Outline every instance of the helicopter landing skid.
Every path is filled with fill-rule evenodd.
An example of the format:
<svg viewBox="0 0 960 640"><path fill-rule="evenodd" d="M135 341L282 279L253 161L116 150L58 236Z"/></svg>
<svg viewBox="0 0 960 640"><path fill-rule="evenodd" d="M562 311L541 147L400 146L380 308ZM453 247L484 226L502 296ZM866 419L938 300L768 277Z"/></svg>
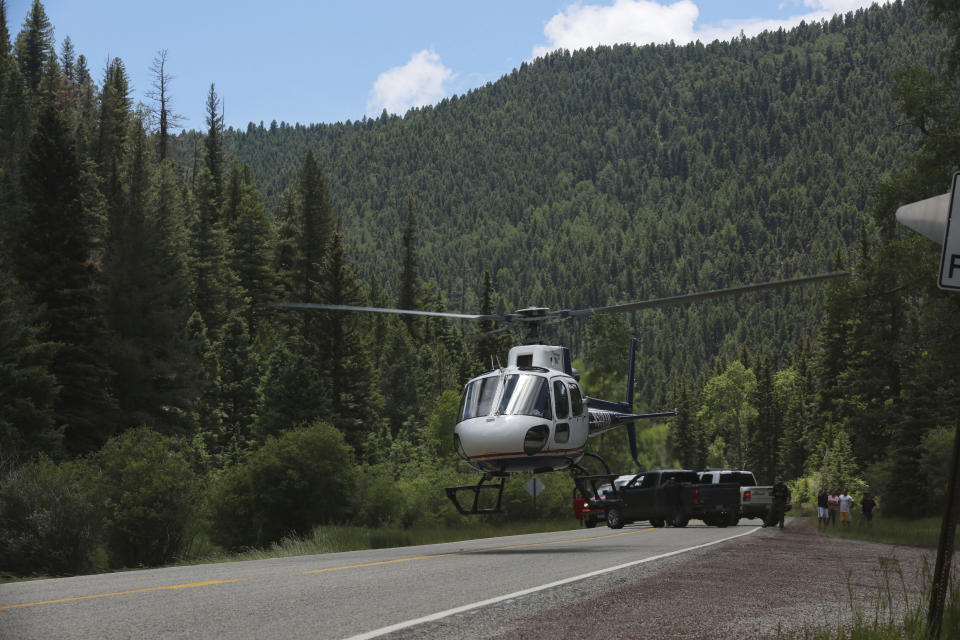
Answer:
<svg viewBox="0 0 960 640"><path fill-rule="evenodd" d="M472 485L453 487L448 487L445 489L448 497L459 512L464 515L475 515L501 512L500 506L505 482L505 478L501 478L499 484L484 485L484 482L492 478L488 476L484 475L476 485ZM495 506L481 506L480 497L482 491L489 494L491 489L497 491ZM469 509L465 509L458 499L458 493L471 492L473 494Z"/></svg>

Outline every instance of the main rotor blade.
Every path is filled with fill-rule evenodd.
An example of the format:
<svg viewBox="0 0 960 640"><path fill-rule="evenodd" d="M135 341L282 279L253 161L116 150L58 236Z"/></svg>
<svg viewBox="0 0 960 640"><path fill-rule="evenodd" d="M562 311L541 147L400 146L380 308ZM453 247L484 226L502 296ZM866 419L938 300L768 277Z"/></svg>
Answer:
<svg viewBox="0 0 960 640"><path fill-rule="evenodd" d="M319 303L306 303L286 302L284 303L276 303L271 306L284 308L318 310L353 311L383 313L453 318L473 320L483 320L506 321L507 317L498 315L464 314L459 313L383 308L325 304Z"/></svg>
<svg viewBox="0 0 960 640"><path fill-rule="evenodd" d="M630 303L595 308L575 310L567 312L570 316L581 316L593 313L606 313L625 312L688 303L713 298L769 289L786 287L848 276L849 272L831 272L822 274L721 289Z"/></svg>

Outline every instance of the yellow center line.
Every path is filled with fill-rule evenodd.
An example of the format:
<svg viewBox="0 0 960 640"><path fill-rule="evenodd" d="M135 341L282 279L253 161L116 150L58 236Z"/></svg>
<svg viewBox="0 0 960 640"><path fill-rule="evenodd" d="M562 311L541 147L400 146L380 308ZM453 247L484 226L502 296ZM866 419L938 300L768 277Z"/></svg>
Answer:
<svg viewBox="0 0 960 640"><path fill-rule="evenodd" d="M536 543L509 545L498 547L492 547L475 550L438 554L406 557L366 563L325 568L305 571L304 574L309 574L329 572L371 567L413 561L448 557L462 555L477 554L505 550L517 549L580 542L586 542L616 537L636 534L652 530L651 527L639 530L622 532L600 536Z"/></svg>
<svg viewBox="0 0 960 640"><path fill-rule="evenodd" d="M652 529L646 528L640 530L621 532L598 536L536 543L509 545L457 552L396 558L388 560L318 569L305 571L304 574L322 573L362 568L406 562L455 556L485 553L506 550L536 547L561 544L594 541L628 535L635 535ZM36 606L142 593L154 591L186 589L245 581L249 578L233 578L235 579L218 580L172 585L158 586L132 590L87 595L9 605L0 605L0 611Z"/></svg>
<svg viewBox="0 0 960 640"><path fill-rule="evenodd" d="M70 597L52 600L0 606L0 611L4 610L75 601L91 599L148 592L160 590L172 590L201 587L221 584L238 582L247 580L247 578L234 578L236 579L219 580L173 585L160 586L124 591Z"/></svg>

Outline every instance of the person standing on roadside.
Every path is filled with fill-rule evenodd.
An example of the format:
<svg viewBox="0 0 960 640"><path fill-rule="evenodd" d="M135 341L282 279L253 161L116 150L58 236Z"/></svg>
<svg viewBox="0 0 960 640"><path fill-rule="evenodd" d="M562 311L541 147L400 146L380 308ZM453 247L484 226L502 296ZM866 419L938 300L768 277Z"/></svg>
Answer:
<svg viewBox="0 0 960 640"><path fill-rule="evenodd" d="M848 527L850 526L850 521L851 511L854 500L848 493L847 489L844 489L843 492L839 498L839 506L841 522L843 526Z"/></svg>
<svg viewBox="0 0 960 640"><path fill-rule="evenodd" d="M772 507L764 524L764 527L779 525L779 528L784 528L786 506L789 496L789 489L779 478L773 486L771 491L772 501Z"/></svg>
<svg viewBox="0 0 960 640"><path fill-rule="evenodd" d="M829 496L826 485L823 485L818 492L817 500L818 522L818 530L822 529L826 529L829 518L829 511L828 502Z"/></svg>
<svg viewBox="0 0 960 640"><path fill-rule="evenodd" d="M836 521L836 515L839 509L839 498L835 489L828 498L828 512L830 524L835 527Z"/></svg>
<svg viewBox="0 0 960 640"><path fill-rule="evenodd" d="M871 492L865 492L861 501L862 515L858 526L863 526L864 522L866 522L868 526L872 526L873 511L877 508L875 500L871 496Z"/></svg>

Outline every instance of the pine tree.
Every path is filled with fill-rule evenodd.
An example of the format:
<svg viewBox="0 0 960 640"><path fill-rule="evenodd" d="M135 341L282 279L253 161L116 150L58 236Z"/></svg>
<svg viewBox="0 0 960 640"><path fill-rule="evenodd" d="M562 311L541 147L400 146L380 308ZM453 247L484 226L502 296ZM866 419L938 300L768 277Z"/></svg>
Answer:
<svg viewBox="0 0 960 640"><path fill-rule="evenodd" d="M33 0L31 7L16 41L14 52L27 86L31 91L36 91L40 86L47 63L50 58L55 58L53 28L47 16L40 0Z"/></svg>
<svg viewBox="0 0 960 640"><path fill-rule="evenodd" d="M105 330L98 292L97 254L94 243L103 233L95 227L96 213L91 207L96 202L90 176L84 172L66 122L53 104L42 109L23 174L23 191L26 203L26 215L21 229L16 265L18 278L29 290L35 302L46 307L41 320L46 327L44 338L62 345L50 369L61 387L56 410L56 423L65 426L65 444L72 453L94 450L111 435L114 403L109 394L109 374L102 356Z"/></svg>
<svg viewBox="0 0 960 640"><path fill-rule="evenodd" d="M224 122L222 113L220 113L221 103L212 82L206 104L206 113L207 134L204 139L205 159L205 164L211 179L211 183L208 195L212 209L216 216L213 221L219 221L219 214L223 204L223 187L225 160L223 145L223 136Z"/></svg>
<svg viewBox="0 0 960 640"><path fill-rule="evenodd" d="M220 459L222 464L240 463L253 446L253 426L257 419L256 410L260 403L258 387L261 375L259 357L252 341L244 318L237 309L227 318L215 347L219 369L219 391L221 426L214 445L209 452Z"/></svg>
<svg viewBox="0 0 960 640"><path fill-rule="evenodd" d="M40 330L31 319L31 314L26 313L17 295L18 289L9 275L0 270L0 367L0 450L8 461L18 459L25 461L40 453L56 456L61 453L61 435L54 427L54 409L58 391L55 377L48 371L58 346L42 339Z"/></svg>
<svg viewBox="0 0 960 640"><path fill-rule="evenodd" d="M325 312L320 314L322 342L319 346L317 358L329 380L330 411L328 421L343 432L348 443L358 451L373 426L378 423L378 401L375 393L376 379L368 347L358 329L360 318L355 314L340 312ZM318 289L319 299L328 304L359 306L365 303L358 276L347 262L342 235L334 233L324 264Z"/></svg>
<svg viewBox="0 0 960 640"><path fill-rule="evenodd" d="M669 422L668 443L671 457L679 462L682 468L692 469L697 468L702 468L705 464L706 453L701 448L694 416L694 403L690 396L685 379L681 377L677 379L672 395L672 398L678 414Z"/></svg>
<svg viewBox="0 0 960 640"><path fill-rule="evenodd" d="M781 463L779 457L779 447L783 430L782 417L775 395L773 368L767 355L757 358L756 371L757 385L754 398L754 405L757 410L757 416L750 426L747 466L761 482L772 482L780 475Z"/></svg>
<svg viewBox="0 0 960 640"><path fill-rule="evenodd" d="M181 246L169 233L156 214L156 209L171 205L153 200L158 196L168 198L171 194L155 191L150 146L141 120L134 127L130 164L124 171L128 178L121 194L122 204L115 208L104 257L107 319L113 334L110 353L117 399L122 412L121 417L124 427L146 425L163 432L183 434L188 430L186 386L191 378L190 371L193 360L183 335L183 329L190 314Z"/></svg>
<svg viewBox="0 0 960 640"><path fill-rule="evenodd" d="M96 159L103 184L102 191L107 200L108 210L111 225L118 224L117 218L123 216L124 205L122 191L123 176L121 171L125 162L126 146L131 125L131 99L125 67L119 58L114 58L107 67L101 92L100 99L98 138L96 149Z"/></svg>
<svg viewBox="0 0 960 640"><path fill-rule="evenodd" d="M507 354L509 350L509 333L491 333L497 328L493 320L480 320L477 325L477 337L474 352L474 365L476 373L491 369L491 362L498 362L505 365L507 361ZM482 277L482 294L481 292L479 315L492 315L496 313L496 309L494 305L494 292L492 280L489 271L484 270Z"/></svg>
<svg viewBox="0 0 960 640"><path fill-rule="evenodd" d="M20 225L21 201L20 183L21 159L29 140L29 118L25 95L25 83L16 60L12 54L6 19L6 0L0 0L0 252L7 257L12 253ZM7 261L0 259L0 264Z"/></svg>
<svg viewBox="0 0 960 640"><path fill-rule="evenodd" d="M398 287L397 308L414 310L419 309L420 284L418 272L420 261L418 243L418 228L414 212L412 199L408 199L407 208L402 238L402 250L401 261L398 279ZM404 322L414 335L416 324L414 316L403 316Z"/></svg>
<svg viewBox="0 0 960 640"><path fill-rule="evenodd" d="M332 230L333 218L329 189L312 152L308 151L301 169L298 190L300 209L299 219L300 237L298 258L300 262L297 278L297 291L303 301L313 300L316 284L320 278L320 274Z"/></svg>
<svg viewBox="0 0 960 640"><path fill-rule="evenodd" d="M237 278L245 300L246 313L245 317L251 336L255 336L262 317L267 313L268 305L276 299L277 279L273 269L273 227L264 207L259 193L253 184L252 172L247 164L242 169L234 166L230 173L225 208L225 219L229 227L230 265Z"/></svg>

